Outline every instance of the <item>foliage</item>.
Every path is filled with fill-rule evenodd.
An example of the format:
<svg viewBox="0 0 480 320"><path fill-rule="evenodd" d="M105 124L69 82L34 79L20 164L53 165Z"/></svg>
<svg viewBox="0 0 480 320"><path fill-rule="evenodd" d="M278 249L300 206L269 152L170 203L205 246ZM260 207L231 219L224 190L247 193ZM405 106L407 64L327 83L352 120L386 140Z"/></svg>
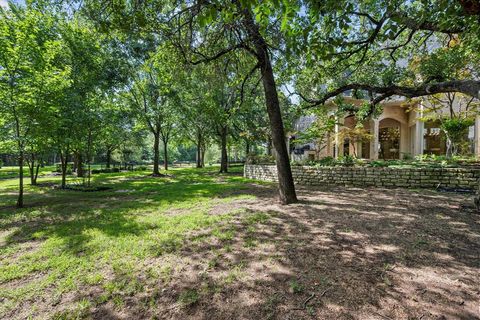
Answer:
<svg viewBox="0 0 480 320"><path fill-rule="evenodd" d="M247 156L246 161L247 164L274 164L275 162L275 158L271 155L265 155L251 154Z"/></svg>
<svg viewBox="0 0 480 320"><path fill-rule="evenodd" d="M355 161L356 159L354 156L350 155L344 155L346 156L341 156L337 159L337 163L341 165L341 166L350 167L355 165Z"/></svg>
<svg viewBox="0 0 480 320"><path fill-rule="evenodd" d="M419 107L413 109L422 116L419 119L426 122L430 121L436 123L437 121L447 143L446 157L451 157L460 154L467 154L469 148L467 139L469 127L473 125L475 116L478 114L480 104L472 98L461 94L453 93L449 93L442 95L432 95L427 100L428 104L423 104Z"/></svg>
<svg viewBox="0 0 480 320"><path fill-rule="evenodd" d="M339 130L337 134L339 141L343 141L348 140L351 147L353 147L353 157L357 157L357 152L356 147L359 142L363 142L364 143L368 142L372 139L373 135L367 130L362 126L356 126L352 128L344 127Z"/></svg>

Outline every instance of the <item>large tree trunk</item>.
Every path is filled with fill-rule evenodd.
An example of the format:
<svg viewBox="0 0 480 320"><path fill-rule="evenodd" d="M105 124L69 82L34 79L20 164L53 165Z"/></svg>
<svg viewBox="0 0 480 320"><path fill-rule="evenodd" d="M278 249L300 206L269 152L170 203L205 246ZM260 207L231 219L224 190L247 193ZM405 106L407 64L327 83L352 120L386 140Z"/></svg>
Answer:
<svg viewBox="0 0 480 320"><path fill-rule="evenodd" d="M159 166L159 148L160 142L159 133L154 133L154 160L153 175L160 175Z"/></svg>
<svg viewBox="0 0 480 320"><path fill-rule="evenodd" d="M248 33L252 38L255 45L256 53L262 76L266 105L270 123L273 145L276 151L276 162L278 174L279 194L281 203L286 204L294 203L298 201L296 195L287 148L285 142L285 137L284 128L274 75L270 59L267 45L252 17L251 11L246 11L244 22Z"/></svg>
<svg viewBox="0 0 480 320"><path fill-rule="evenodd" d="M163 138L164 155L164 168L167 172L168 168L168 141L164 139Z"/></svg>
<svg viewBox="0 0 480 320"><path fill-rule="evenodd" d="M23 197L24 189L24 185L23 181L24 175L23 169L24 163L24 153L22 149L23 149L21 146L18 160L19 168L19 192L17 202L17 208L23 208L24 204Z"/></svg>
<svg viewBox="0 0 480 320"><path fill-rule="evenodd" d="M227 173L228 171L228 165L227 144L227 127L222 125L220 133L221 145L221 158L220 169L220 173Z"/></svg>

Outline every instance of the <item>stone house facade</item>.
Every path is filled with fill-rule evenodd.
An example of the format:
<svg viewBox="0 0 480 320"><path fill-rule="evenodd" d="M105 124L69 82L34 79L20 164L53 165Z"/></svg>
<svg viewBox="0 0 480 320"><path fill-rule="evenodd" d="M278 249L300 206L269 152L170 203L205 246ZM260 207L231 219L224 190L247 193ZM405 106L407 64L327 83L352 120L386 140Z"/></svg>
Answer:
<svg viewBox="0 0 480 320"><path fill-rule="evenodd" d="M355 154L358 158L369 159L400 159L425 154L446 155L446 141L437 121L425 121L422 111L428 109L428 101L412 102L399 99L383 102L381 115L375 119L363 122L363 126L371 136L371 140L353 143L345 140L341 142L338 133L344 127L352 128L357 125L355 116L348 116L342 119L335 119L336 124L334 130L322 145L313 141L309 143L297 143L295 134L289 137L289 144L292 160L303 160L308 159L313 160L329 156L336 158L340 156ZM475 124L469 128L468 134L465 138L469 145L469 152L480 157L480 116L476 115ZM305 116L297 120L294 127L297 133L307 129L316 120L314 116ZM344 101L355 104L360 104L364 101L346 97ZM328 102L327 107L331 109L333 115L336 105L332 102Z"/></svg>

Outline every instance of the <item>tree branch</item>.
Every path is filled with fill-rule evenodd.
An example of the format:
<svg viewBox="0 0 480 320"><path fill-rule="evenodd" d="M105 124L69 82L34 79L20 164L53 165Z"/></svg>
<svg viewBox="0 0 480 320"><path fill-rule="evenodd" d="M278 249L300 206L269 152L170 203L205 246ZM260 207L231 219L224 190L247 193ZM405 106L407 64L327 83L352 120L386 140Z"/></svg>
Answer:
<svg viewBox="0 0 480 320"><path fill-rule="evenodd" d="M300 94L298 94L302 99L309 103L311 107L322 105L330 99L350 90L365 90L379 95L371 100L373 104L377 104L386 99L394 95L403 96L409 98L431 95L439 93L447 93L460 92L475 98L480 99L480 81L474 80L452 80L438 83L427 83L414 87L399 86L395 85L387 86L379 86L355 83L342 86L325 94L321 99L309 99Z"/></svg>

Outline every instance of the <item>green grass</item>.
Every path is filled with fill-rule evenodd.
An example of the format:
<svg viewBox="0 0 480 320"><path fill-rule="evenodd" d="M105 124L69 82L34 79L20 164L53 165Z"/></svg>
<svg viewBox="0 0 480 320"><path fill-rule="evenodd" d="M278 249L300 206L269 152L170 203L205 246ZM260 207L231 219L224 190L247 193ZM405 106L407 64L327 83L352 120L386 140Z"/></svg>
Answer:
<svg viewBox="0 0 480 320"><path fill-rule="evenodd" d="M183 247L195 231L205 230L207 237L215 237L224 242L231 240L236 232L225 224L235 216L244 213L241 209L215 215L208 212L216 205L251 196L232 192L245 188L245 179L238 174L242 168L234 168L237 174L216 175L217 167L200 170L191 168L171 170L169 178L155 178L147 176L148 172L137 172L102 174L93 176L93 184L111 187L107 191L85 192L55 189L50 186L33 187L26 182L25 209L15 209L17 179L0 179L0 314L16 308L21 303L45 294L60 298L64 293L80 291L93 286L100 287L103 293L94 301L78 300L71 312L83 313L90 304L111 301L121 309L123 302L122 297L143 291L144 281L139 280L140 275L167 283L173 268L166 260L161 266L151 267L146 261L173 254ZM60 177L47 175L48 170L44 170L38 180L39 184L60 183ZM244 222L249 225L263 222L267 217L260 215L252 215ZM190 304L199 297L189 294L180 299L185 304ZM232 281L238 276L239 270L235 269L226 281ZM11 172L4 168L1 172Z"/></svg>

